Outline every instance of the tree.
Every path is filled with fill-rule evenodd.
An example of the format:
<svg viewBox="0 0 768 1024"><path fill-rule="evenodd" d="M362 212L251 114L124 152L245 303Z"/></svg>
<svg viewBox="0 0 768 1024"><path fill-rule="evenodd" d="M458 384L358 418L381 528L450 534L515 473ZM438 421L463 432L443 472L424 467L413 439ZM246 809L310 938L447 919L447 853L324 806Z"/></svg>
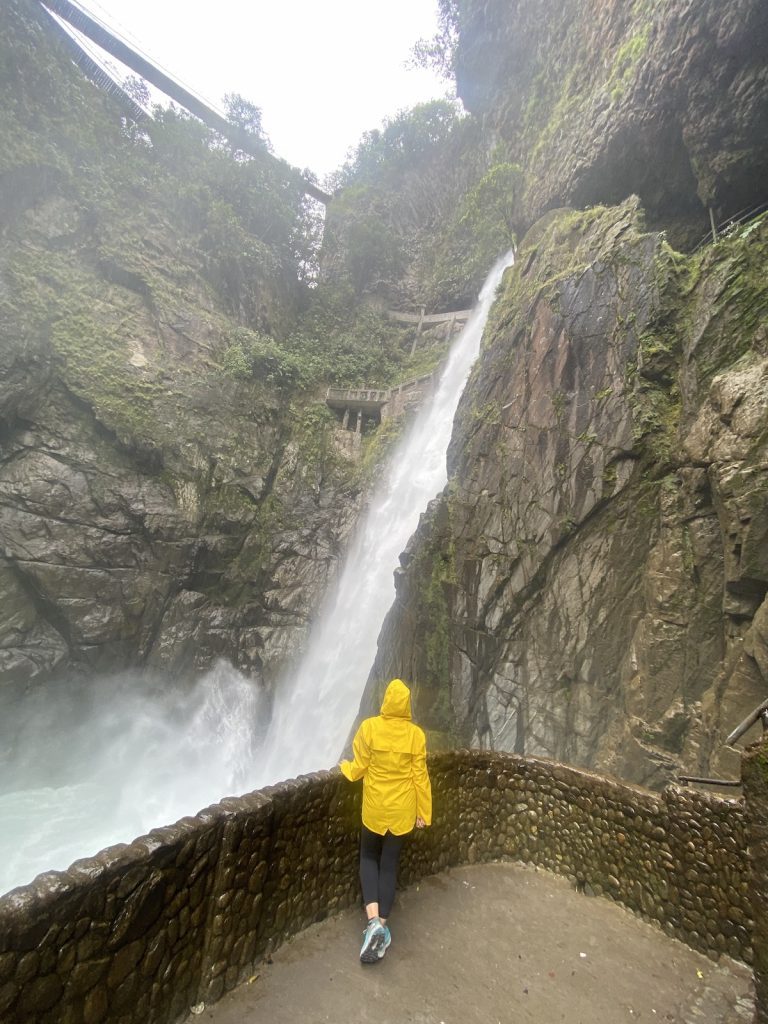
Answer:
<svg viewBox="0 0 768 1024"><path fill-rule="evenodd" d="M379 185L396 184L401 187L403 173L415 170L426 163L444 163L447 147L463 121L457 103L448 99L441 99L415 105L386 120L381 128L365 132L353 155L348 159L344 167L345 184L365 180Z"/></svg>
<svg viewBox="0 0 768 1024"><path fill-rule="evenodd" d="M477 238L486 237L499 247L512 244L515 239L515 218L523 180L521 168L516 164L502 162L494 164L475 186L465 196L461 206L460 222L470 223Z"/></svg>
<svg viewBox="0 0 768 1024"><path fill-rule="evenodd" d="M459 7L458 0L438 0L438 32L430 39L420 39L413 45L409 66L433 70L445 79L453 81L455 75L456 55L459 36Z"/></svg>
<svg viewBox="0 0 768 1024"><path fill-rule="evenodd" d="M140 106L149 111L151 103L151 95L146 81L141 77L134 75L130 75L125 77L122 83L122 90L129 96Z"/></svg>
<svg viewBox="0 0 768 1024"><path fill-rule="evenodd" d="M271 144L263 128L262 121L262 112L260 108L237 93L226 93L224 99L227 120L262 143L267 150L271 151Z"/></svg>

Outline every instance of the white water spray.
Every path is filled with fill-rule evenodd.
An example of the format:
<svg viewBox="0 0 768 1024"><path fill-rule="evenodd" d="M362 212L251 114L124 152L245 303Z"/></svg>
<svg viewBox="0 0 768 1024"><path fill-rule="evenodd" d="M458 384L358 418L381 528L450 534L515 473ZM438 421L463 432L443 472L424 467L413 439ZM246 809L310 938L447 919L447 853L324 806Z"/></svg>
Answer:
<svg viewBox="0 0 768 1024"><path fill-rule="evenodd" d="M129 673L109 679L94 679L76 686L54 685L0 707L0 895L45 870L64 870L75 860L175 821L229 795L248 791L257 751L257 723L262 712L259 687L223 661L191 686Z"/></svg>
<svg viewBox="0 0 768 1024"><path fill-rule="evenodd" d="M378 636L385 616L394 598L393 571L428 502L440 492L447 480L446 454L458 402L479 349L484 327L504 270L514 261L511 251L499 260L489 274L472 315L453 345L433 400L425 404L395 453L351 548L335 592L325 604L296 677L279 688L256 784L264 785L299 774L332 766L339 756L356 715L371 665L374 661Z"/></svg>
<svg viewBox="0 0 768 1024"><path fill-rule="evenodd" d="M257 748L263 713L258 687L223 662L192 686L133 674L93 680L78 687L53 684L16 702L0 693L0 894L26 883L41 871L65 869L75 860L174 821L220 799L308 771L331 766L340 753L357 712L385 615L394 598L393 571L427 504L446 484L446 453L458 400L479 349L483 329L504 268L512 262L511 253L497 263L485 283L478 306L455 342L433 400L421 410L394 457L349 554L334 597L326 603L298 674L279 691L264 748Z"/></svg>

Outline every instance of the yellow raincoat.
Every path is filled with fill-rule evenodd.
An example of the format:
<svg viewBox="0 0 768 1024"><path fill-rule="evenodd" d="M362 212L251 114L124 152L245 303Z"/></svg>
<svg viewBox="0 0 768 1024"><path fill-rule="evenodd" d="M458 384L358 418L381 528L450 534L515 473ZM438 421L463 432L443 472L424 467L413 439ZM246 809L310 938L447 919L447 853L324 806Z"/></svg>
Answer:
<svg viewBox="0 0 768 1024"><path fill-rule="evenodd" d="M353 760L339 763L343 774L351 781L363 780L362 822L370 831L383 835L389 831L397 836L413 830L417 816L424 819L427 825L431 824L432 810L431 787L426 765L426 743L423 731L411 722L410 691L400 679L394 679L389 683L382 703L380 715L363 721L353 740Z"/></svg>

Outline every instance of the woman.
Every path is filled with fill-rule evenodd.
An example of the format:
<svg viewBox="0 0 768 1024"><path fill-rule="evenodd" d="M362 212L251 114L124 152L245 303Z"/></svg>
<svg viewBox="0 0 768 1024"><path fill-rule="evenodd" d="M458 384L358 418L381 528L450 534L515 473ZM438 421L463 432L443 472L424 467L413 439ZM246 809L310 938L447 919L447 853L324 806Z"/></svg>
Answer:
<svg viewBox="0 0 768 1024"><path fill-rule="evenodd" d="M394 900L398 860L405 839L415 828L423 828L431 824L432 804L430 782L426 766L426 746L424 732L411 722L410 690L399 678L389 682L382 704L380 715L363 721L353 740L353 760L339 763L344 776L351 781L363 780L362 827L360 851L360 878L368 921L360 954L362 963L375 963L383 957L391 942L390 931L386 923Z"/></svg>

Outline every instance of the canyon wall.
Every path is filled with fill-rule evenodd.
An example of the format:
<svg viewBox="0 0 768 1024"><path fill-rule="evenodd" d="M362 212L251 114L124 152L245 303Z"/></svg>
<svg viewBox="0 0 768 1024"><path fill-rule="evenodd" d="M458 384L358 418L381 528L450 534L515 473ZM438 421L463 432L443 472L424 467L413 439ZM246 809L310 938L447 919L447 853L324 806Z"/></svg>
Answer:
<svg viewBox="0 0 768 1024"><path fill-rule="evenodd" d="M57 43L41 8L30 0L14 0L3 8L0 197L0 669L3 687L77 673L111 672L132 666L196 673L223 656L252 677L271 681L304 640L309 616L332 580L361 492L350 453L334 443L335 419L296 376L309 372L298 356L279 348L308 302L299 262L303 199L296 173L265 151L262 159L237 160L195 120L167 111L144 127L128 122L114 102L85 79Z"/></svg>
<svg viewBox="0 0 768 1024"><path fill-rule="evenodd" d="M737 771L736 754L721 747L724 736L764 697L768 686L768 560L768 294L765 275L768 221L764 218L694 257L677 255L658 233L645 231L637 199L617 207L551 212L527 234L500 290L481 353L458 410L449 455L449 484L428 510L396 573L397 598L383 629L366 705L375 703L374 683L396 675L415 681L424 723L440 742L459 742L557 758L659 787L682 768L698 772Z"/></svg>
<svg viewBox="0 0 768 1024"><path fill-rule="evenodd" d="M764 56L768 42L768 10L757 0L592 0L460 0L455 4L458 40L455 64L458 92L468 110L483 120L485 131L525 173L516 217L523 231L552 206L620 202L631 194L640 195L652 226L666 229L677 246L705 233L709 206L719 221L767 200L764 184L768 178L768 76Z"/></svg>

